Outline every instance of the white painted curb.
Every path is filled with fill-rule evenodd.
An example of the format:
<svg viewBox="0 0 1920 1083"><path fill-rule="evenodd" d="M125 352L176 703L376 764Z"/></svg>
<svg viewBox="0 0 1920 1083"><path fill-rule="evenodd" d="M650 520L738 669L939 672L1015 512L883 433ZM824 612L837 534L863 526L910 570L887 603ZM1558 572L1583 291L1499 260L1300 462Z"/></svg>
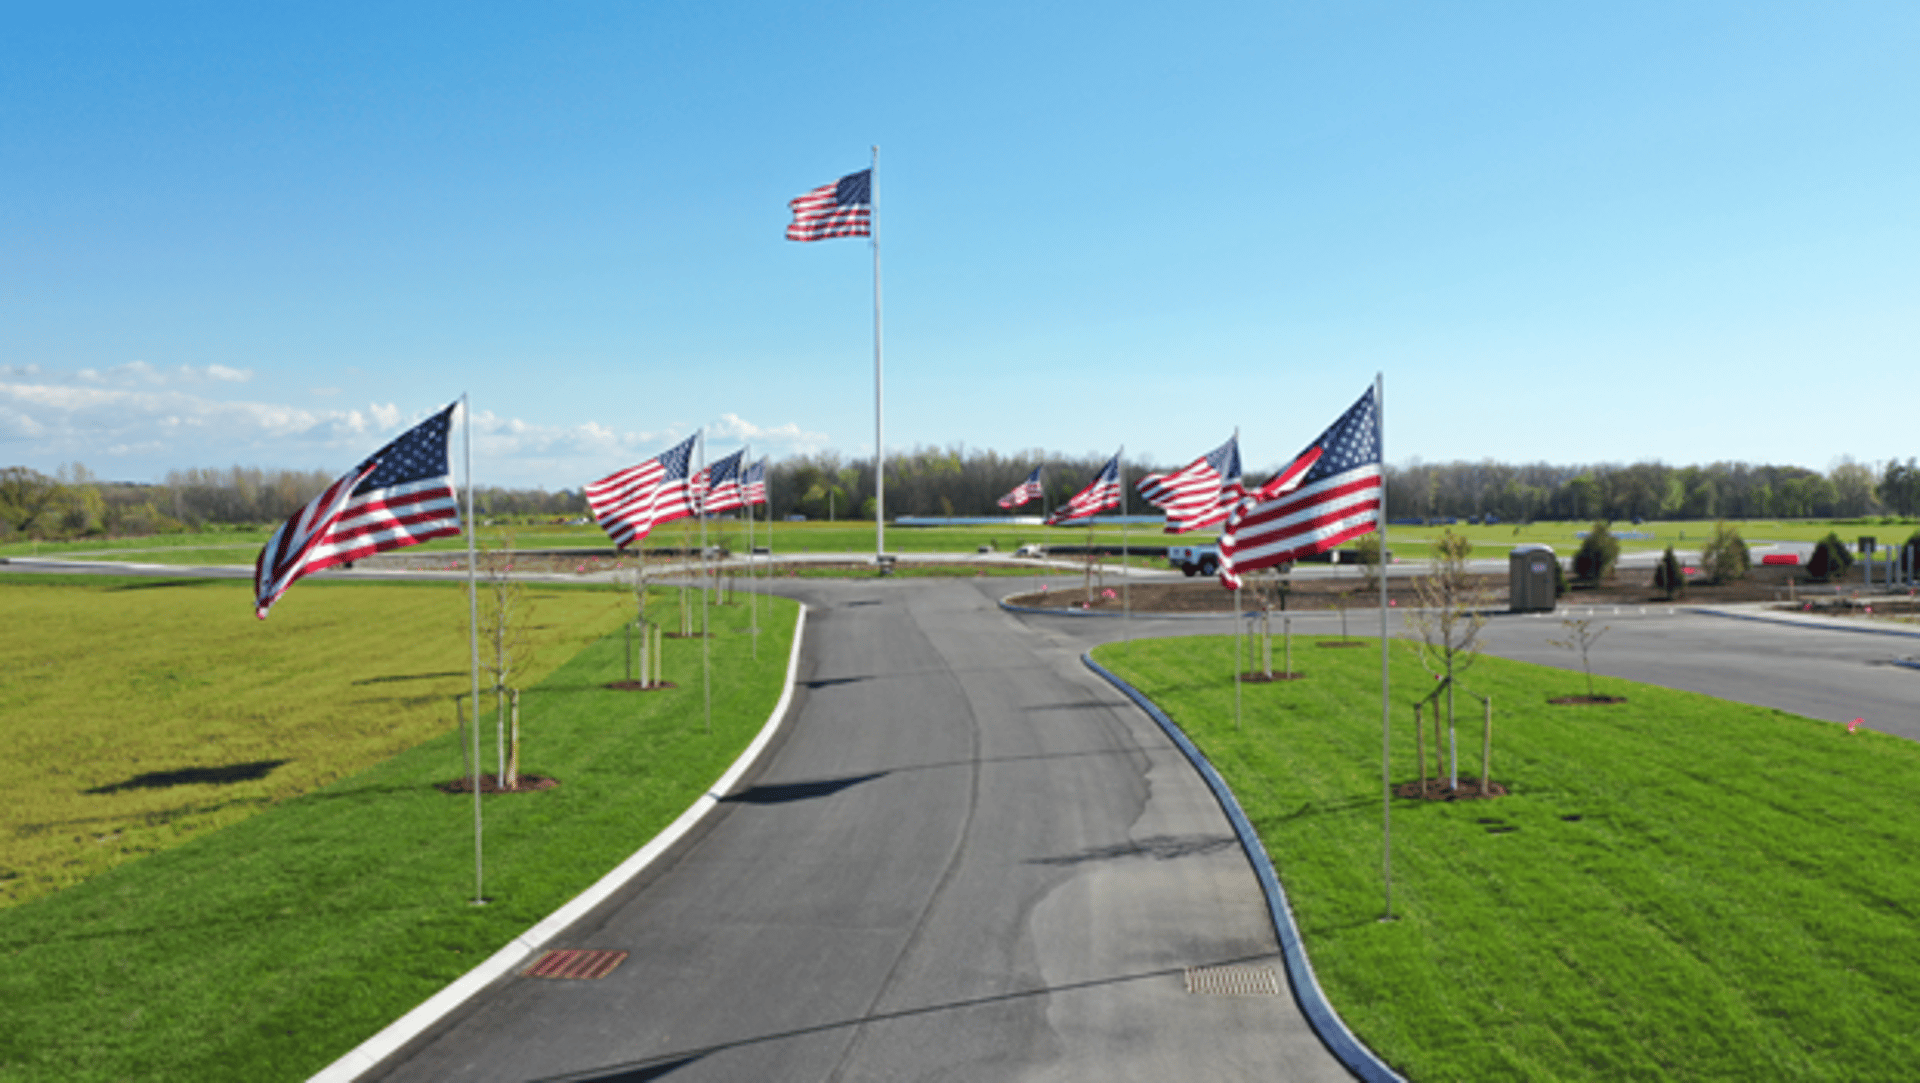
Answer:
<svg viewBox="0 0 1920 1083"><path fill-rule="evenodd" d="M672 846L718 803L767 747L784 718L795 686L807 608L802 604L797 617L784 689L766 723L750 744L722 776L673 823L600 880L436 994L311 1077L308 1083L349 1083L450 1014L474 994L517 967L558 934L620 889Z"/></svg>

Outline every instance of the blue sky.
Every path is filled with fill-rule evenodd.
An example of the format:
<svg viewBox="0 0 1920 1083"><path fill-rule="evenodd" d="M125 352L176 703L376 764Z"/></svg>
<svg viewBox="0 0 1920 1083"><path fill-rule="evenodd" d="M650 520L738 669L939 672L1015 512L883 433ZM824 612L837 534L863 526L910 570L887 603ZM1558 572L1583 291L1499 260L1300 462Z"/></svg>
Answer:
<svg viewBox="0 0 1920 1083"><path fill-rule="evenodd" d="M713 450L872 452L872 254L863 241L784 242L787 199L865 165L879 144L889 448L931 445L1191 459L1239 427L1249 469L1285 461L1384 372L1388 459L1831 463L1920 455L1903 412L1920 391L1920 64L1920 8L1913 5L1328 3L1240 5L339 4L289 11L238 5L10 5L0 61L0 465L83 463L104 477L158 481L169 468L237 464L342 471L412 420L470 391L481 483L572 489L707 425Z"/></svg>

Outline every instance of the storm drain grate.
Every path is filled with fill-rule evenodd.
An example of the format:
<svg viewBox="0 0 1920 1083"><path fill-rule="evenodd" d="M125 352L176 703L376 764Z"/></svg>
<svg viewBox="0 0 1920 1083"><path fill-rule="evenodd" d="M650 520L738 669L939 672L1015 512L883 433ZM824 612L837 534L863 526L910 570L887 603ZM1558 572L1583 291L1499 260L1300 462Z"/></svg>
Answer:
<svg viewBox="0 0 1920 1083"><path fill-rule="evenodd" d="M560 949L548 951L534 965L523 972L526 976L557 979L603 979L627 958L629 952L617 950Z"/></svg>
<svg viewBox="0 0 1920 1083"><path fill-rule="evenodd" d="M1191 994L1222 996L1277 996L1281 992L1276 971L1270 967L1240 966L1216 966L1212 967L1188 967L1185 972L1187 992Z"/></svg>

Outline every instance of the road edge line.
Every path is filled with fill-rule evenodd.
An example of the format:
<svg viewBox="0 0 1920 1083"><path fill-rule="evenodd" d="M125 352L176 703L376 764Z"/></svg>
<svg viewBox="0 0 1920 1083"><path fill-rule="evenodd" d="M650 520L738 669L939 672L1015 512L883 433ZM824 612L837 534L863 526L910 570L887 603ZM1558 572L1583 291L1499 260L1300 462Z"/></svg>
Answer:
<svg viewBox="0 0 1920 1083"><path fill-rule="evenodd" d="M1727 609L1698 606L1688 606L1685 611L1723 619L1740 620L1817 630L1856 634L1887 636L1905 638L1920 638L1920 631L1884 628L1856 627L1835 622L1834 618L1819 618L1815 620L1797 619L1790 616L1775 616L1759 613L1746 613Z"/></svg>
<svg viewBox="0 0 1920 1083"><path fill-rule="evenodd" d="M796 683L807 610L805 603L800 603L783 690L768 719L754 739L720 778L671 824L614 869L468 972L309 1078L308 1083L351 1083L453 1012L475 994L516 967L563 930L619 890L679 840L719 802L771 742L786 717Z"/></svg>
<svg viewBox="0 0 1920 1083"><path fill-rule="evenodd" d="M1261 840L1223 778L1179 726L1145 695L1091 658L1091 651L1081 655L1084 664L1128 697L1158 724L1203 778L1228 817L1261 886L1280 945L1294 998L1314 1031L1331 1053L1351 1072L1370 1083L1407 1083L1353 1034L1327 1000L1309 961L1283 887Z"/></svg>

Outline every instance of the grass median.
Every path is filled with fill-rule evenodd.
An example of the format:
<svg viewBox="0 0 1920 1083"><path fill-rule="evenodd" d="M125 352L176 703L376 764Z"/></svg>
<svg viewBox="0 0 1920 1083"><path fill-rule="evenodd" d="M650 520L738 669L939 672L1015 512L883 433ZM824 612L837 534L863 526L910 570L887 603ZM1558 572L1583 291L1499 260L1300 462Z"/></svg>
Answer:
<svg viewBox="0 0 1920 1083"><path fill-rule="evenodd" d="M485 798L486 907L474 907L472 797L434 788L465 769L461 740L448 731L375 765L173 848L119 866L72 887L0 912L0 995L9 1023L0 1033L0 1080L296 1080L305 1078L425 999L582 890L653 836L702 794L764 723L783 683L796 606L779 598L761 612L757 660L743 603L714 609L712 734L703 723L700 639L667 640L666 677L677 689L619 693L603 686L626 675L622 635L597 637L523 695L523 771L557 777L554 789ZM661 592L649 606L655 619L677 620L678 599ZM290 684L313 680L318 666L281 675Z"/></svg>
<svg viewBox="0 0 1920 1083"><path fill-rule="evenodd" d="M1597 691L1627 699L1610 706L1552 706L1547 699L1586 691L1579 675L1486 657L1466 682L1496 705L1492 778L1514 792L1491 801L1392 801L1394 922L1383 922L1380 667L1377 639L1370 650L1316 650L1296 640L1294 658L1304 680L1242 687L1242 725L1234 726L1231 638L1197 637L1105 646L1095 657L1156 701L1206 752L1248 812L1284 882L1317 974L1337 1010L1362 1039L1412 1080L1891 1079L1910 1077L1920 1038L1908 1021L1920 994L1920 911L1919 745L1893 737L1673 690L1607 679ZM1433 681L1395 645L1392 780L1417 779L1410 701ZM1478 774L1481 722L1478 702L1460 697L1461 774Z"/></svg>

